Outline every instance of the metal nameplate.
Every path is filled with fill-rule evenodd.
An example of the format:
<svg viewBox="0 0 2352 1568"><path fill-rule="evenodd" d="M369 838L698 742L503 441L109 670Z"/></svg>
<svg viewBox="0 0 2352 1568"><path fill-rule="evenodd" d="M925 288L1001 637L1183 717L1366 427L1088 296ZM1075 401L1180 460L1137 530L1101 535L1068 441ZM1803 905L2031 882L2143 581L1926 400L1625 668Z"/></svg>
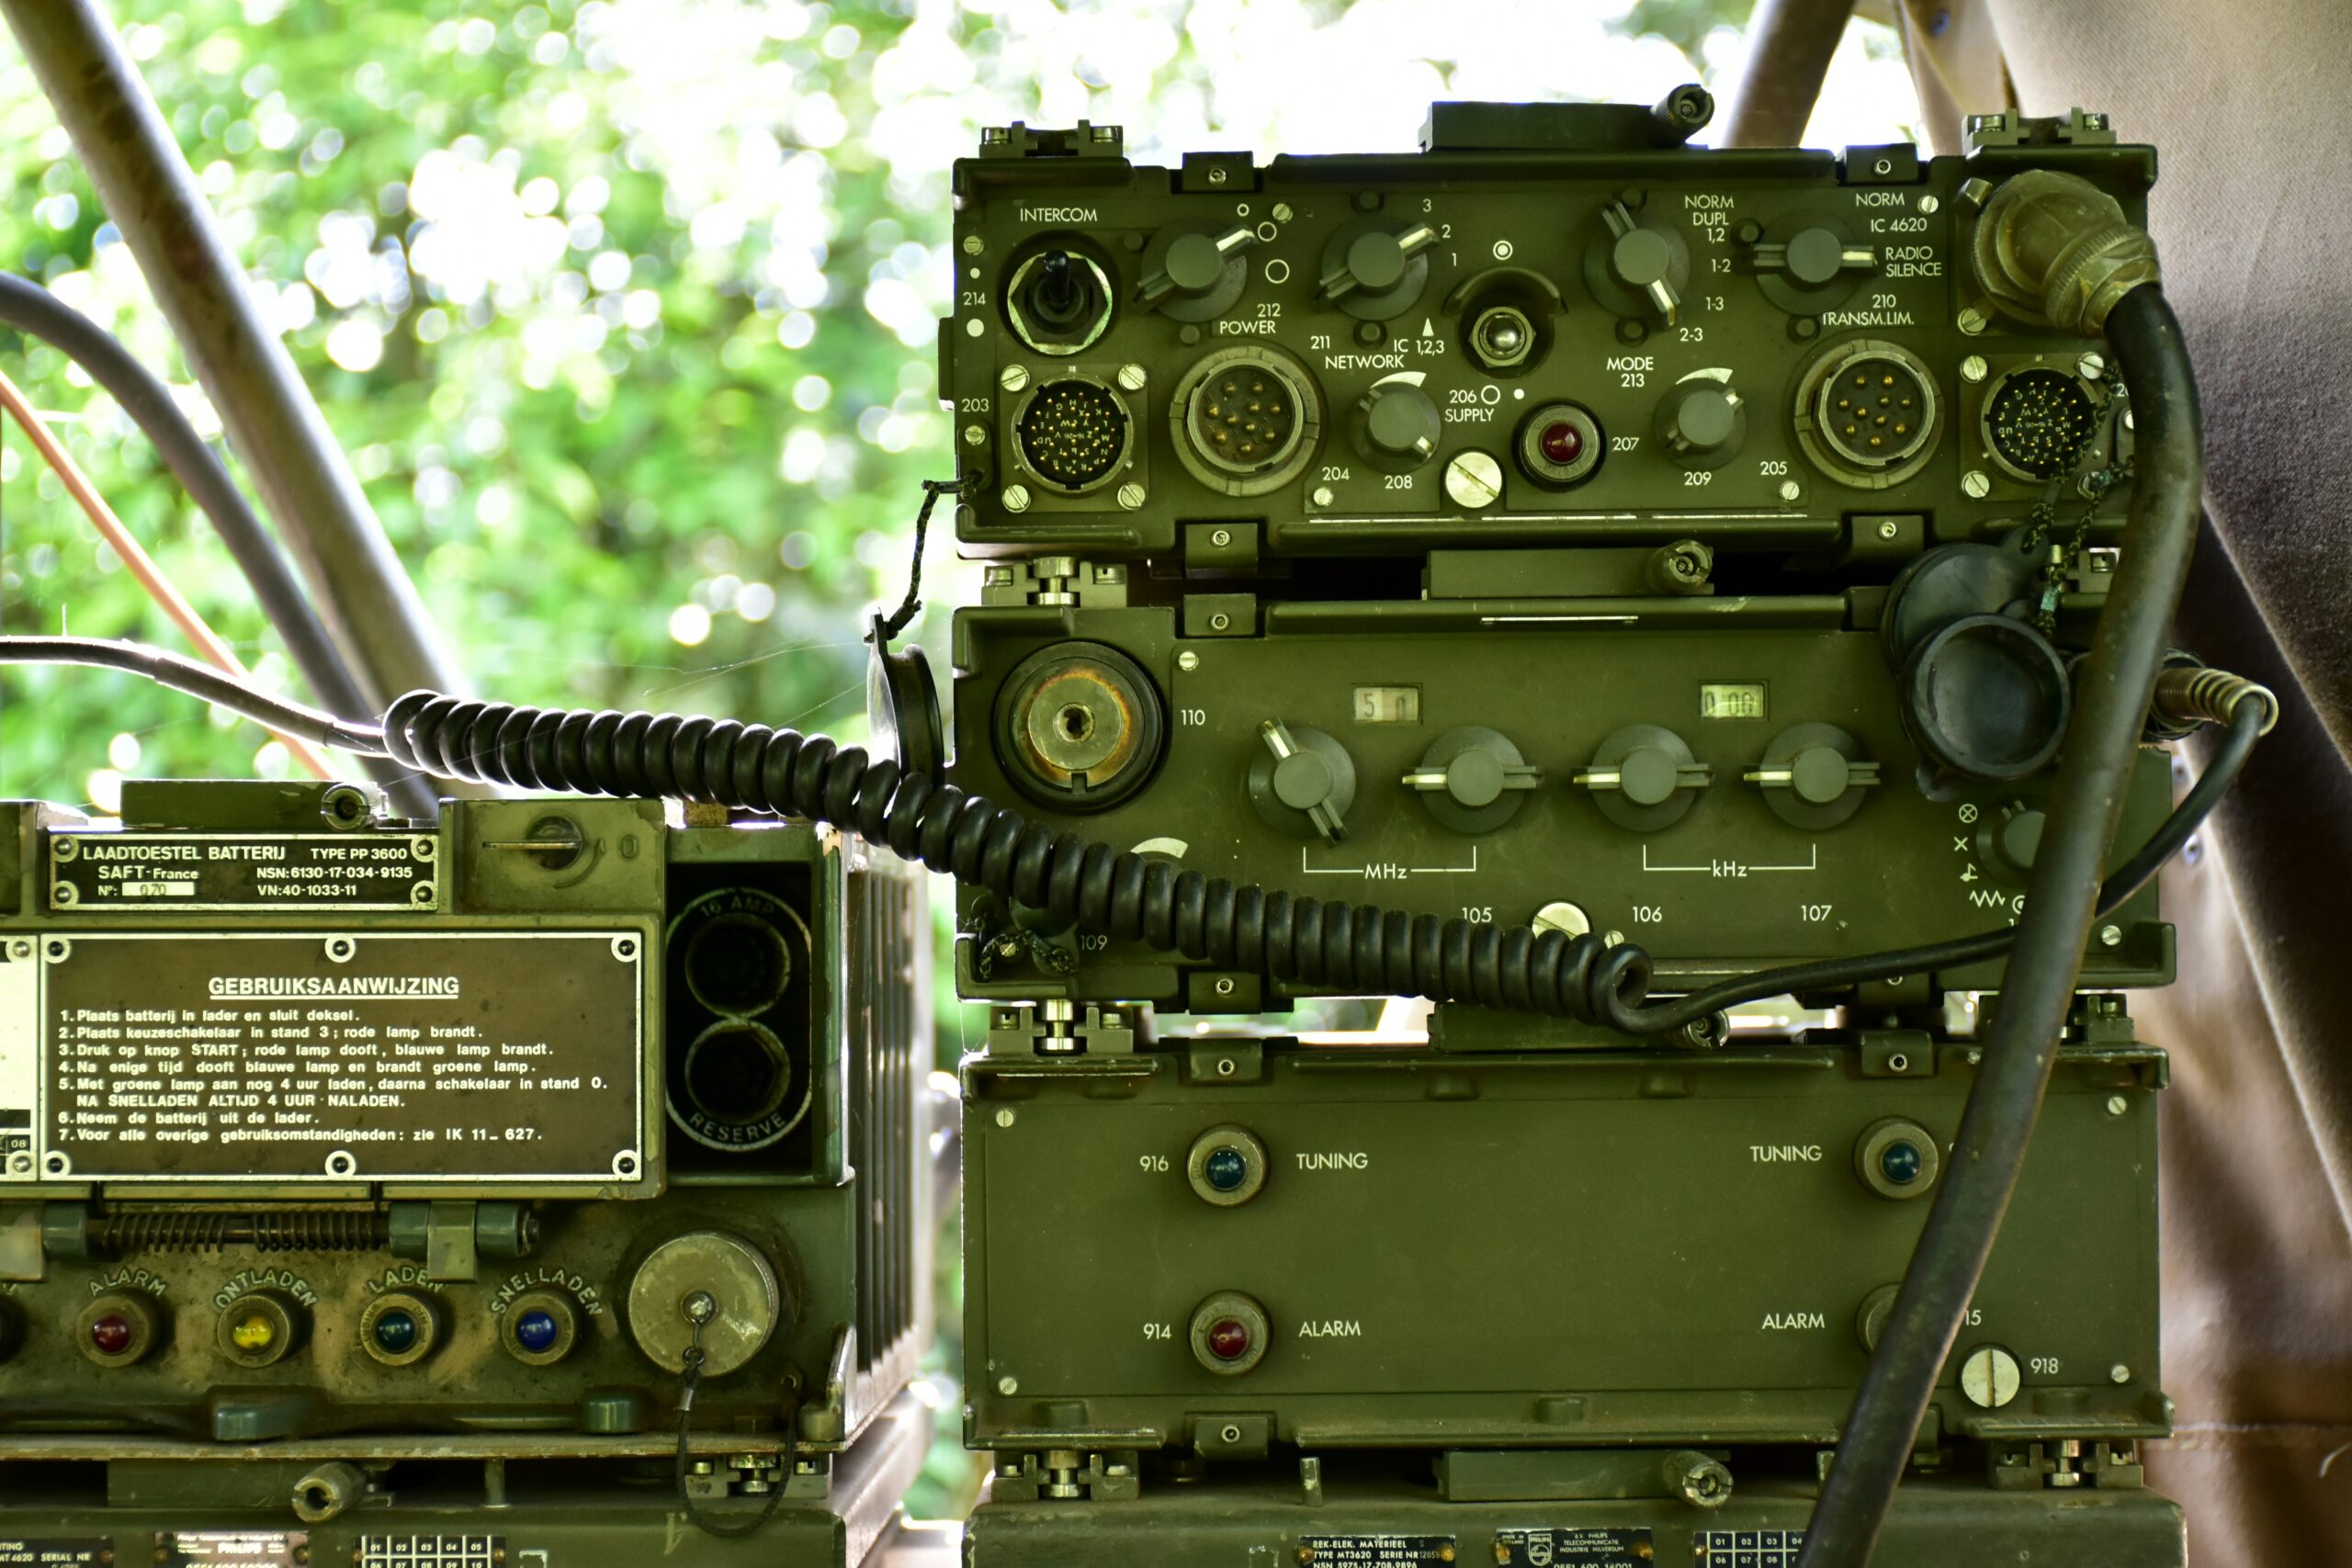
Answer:
<svg viewBox="0 0 2352 1568"><path fill-rule="evenodd" d="M1652 1531L1646 1529L1530 1528L1498 1530L1494 1561L1502 1568L1652 1568L1655 1552Z"/></svg>
<svg viewBox="0 0 2352 1568"><path fill-rule="evenodd" d="M162 913L290 908L348 910L435 909L439 906L436 840L430 833L261 833L67 831L49 832L49 907L52 912L145 910Z"/></svg>
<svg viewBox="0 0 2352 1568"><path fill-rule="evenodd" d="M13 1122L30 1124L29 1145L0 1161L0 1179L222 1183L639 1184L650 1179L644 1152L645 939L639 931L606 930L398 932L51 932L30 939L31 953L0 964L0 1139Z"/></svg>
<svg viewBox="0 0 2352 1568"><path fill-rule="evenodd" d="M1456 1538L1451 1535L1332 1535L1301 1536L1298 1550L1298 1561L1314 1568L1447 1568L1457 1562Z"/></svg>
<svg viewBox="0 0 2352 1568"><path fill-rule="evenodd" d="M198 1565L240 1565L243 1568L300 1568L310 1562L309 1537L306 1531L205 1531L183 1530L158 1535L156 1562L195 1568Z"/></svg>

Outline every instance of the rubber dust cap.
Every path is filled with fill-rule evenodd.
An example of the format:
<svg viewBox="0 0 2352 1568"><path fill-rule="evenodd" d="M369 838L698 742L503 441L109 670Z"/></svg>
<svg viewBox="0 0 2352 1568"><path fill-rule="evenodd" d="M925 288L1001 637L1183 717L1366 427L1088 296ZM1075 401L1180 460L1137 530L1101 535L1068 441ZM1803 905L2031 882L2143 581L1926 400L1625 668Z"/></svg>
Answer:
<svg viewBox="0 0 2352 1568"><path fill-rule="evenodd" d="M1999 615L1979 615L1954 620L1920 642L1905 664L1902 683L1904 723L1917 744L1940 770L1980 780L2013 781L2035 773L2050 763L2063 740L2071 707L2064 666L2055 649L2030 626Z"/></svg>

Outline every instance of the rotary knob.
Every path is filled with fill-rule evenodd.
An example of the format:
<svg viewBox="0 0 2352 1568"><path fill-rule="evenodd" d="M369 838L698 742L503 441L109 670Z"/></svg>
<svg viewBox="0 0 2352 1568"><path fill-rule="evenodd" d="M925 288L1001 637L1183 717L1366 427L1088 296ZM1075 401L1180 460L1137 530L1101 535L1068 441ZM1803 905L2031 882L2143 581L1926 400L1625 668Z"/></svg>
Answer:
<svg viewBox="0 0 2352 1568"><path fill-rule="evenodd" d="M1746 251L1747 265L1768 299L1794 315L1816 315L1840 303L1851 294L1861 278L1878 270L1880 258L1876 248L1850 241L1840 229L1825 220L1790 220L1769 227L1748 220L1735 230L1735 237Z"/></svg>
<svg viewBox="0 0 2352 1568"><path fill-rule="evenodd" d="M1181 321L1205 321L1226 312L1239 297L1247 277L1246 252L1258 242L1256 232L1245 224L1221 230L1210 226L1186 225L1163 230L1145 251L1137 304Z"/></svg>
<svg viewBox="0 0 2352 1568"><path fill-rule="evenodd" d="M1687 468L1708 468L1720 466L1735 456L1745 436L1746 403L1728 384L1728 371L1700 371L1679 381L1659 403L1656 424L1661 444Z"/></svg>
<svg viewBox="0 0 2352 1568"><path fill-rule="evenodd" d="M1441 431L1441 416L1437 406L1421 387L1407 382L1391 381L1374 386L1358 404L1358 446L1370 463L1389 472L1403 472L1418 467L1433 456Z"/></svg>
<svg viewBox="0 0 2352 1568"><path fill-rule="evenodd" d="M1713 784L1712 770L1697 761L1685 742L1671 731L1655 725L1633 725L1618 730L1604 739L1589 767L1573 775L1573 782L1590 792L1597 807L1612 821L1634 830L1648 831L1672 825L1688 813L1699 792Z"/></svg>
<svg viewBox="0 0 2352 1568"><path fill-rule="evenodd" d="M1849 819L1860 808L1866 791L1882 782L1879 764L1866 759L1859 741L1848 732L1827 724L1805 723L1785 729L1770 742L1759 764L1744 774L1745 780L1761 789L1776 816L1796 827L1815 829L1835 827Z"/></svg>
<svg viewBox="0 0 2352 1568"><path fill-rule="evenodd" d="M2036 859L2045 820L2044 813L2019 803L2013 803L1980 823L1975 839L1979 858L1994 874L2015 883L2028 880Z"/></svg>
<svg viewBox="0 0 2352 1568"><path fill-rule="evenodd" d="M1377 224L1359 224L1344 229L1327 245L1322 261L1317 296L1361 320L1385 320L1404 311L1419 297L1428 277L1427 253L1438 242L1438 230L1424 221L1399 228Z"/></svg>
<svg viewBox="0 0 2352 1568"><path fill-rule="evenodd" d="M1353 802L1357 777L1351 758L1335 739L1317 728L1287 726L1271 717L1259 726L1263 750L1252 759L1247 781L1248 795L1262 818L1281 830L1297 837L1317 837L1335 845L1346 838L1344 814Z"/></svg>
<svg viewBox="0 0 2352 1568"><path fill-rule="evenodd" d="M1600 213L1605 234L1586 255L1586 276L1600 302L1619 315L1631 318L1652 314L1669 325L1677 323L1681 292L1687 286L1690 262L1687 242L1673 230L1640 220L1622 198L1606 204Z"/></svg>
<svg viewBox="0 0 2352 1568"><path fill-rule="evenodd" d="M1425 806L1441 824L1465 834L1488 831L1508 822L1520 810L1521 795L1540 785L1541 771L1528 764L1515 744L1497 731L1480 727L1464 727L1438 737L1417 767L1402 776L1402 784L1419 794Z"/></svg>

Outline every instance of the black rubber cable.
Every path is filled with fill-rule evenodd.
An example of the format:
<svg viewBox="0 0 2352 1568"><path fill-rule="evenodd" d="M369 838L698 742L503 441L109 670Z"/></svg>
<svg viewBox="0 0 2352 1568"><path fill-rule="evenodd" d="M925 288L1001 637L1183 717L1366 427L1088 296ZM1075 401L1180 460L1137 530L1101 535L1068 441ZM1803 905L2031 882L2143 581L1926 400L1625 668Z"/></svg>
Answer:
<svg viewBox="0 0 2352 1568"><path fill-rule="evenodd" d="M0 635L0 663L62 663L119 670L133 673L253 719L282 734L377 759L386 756L381 730L374 726L350 723L291 700L266 694L194 659L147 645L95 638Z"/></svg>
<svg viewBox="0 0 2352 1568"><path fill-rule="evenodd" d="M219 459L161 382L108 332L45 288L15 275L0 273L0 323L54 348L87 373L124 410L219 533L312 693L326 708L342 713L368 712L373 707L270 535ZM384 758L375 760L370 773L397 793L404 812L430 817L435 809L431 788Z"/></svg>
<svg viewBox="0 0 2352 1568"><path fill-rule="evenodd" d="M2106 334L2129 393L2137 439L2137 470L2119 567L2096 633L1996 1013L1941 1184L1848 1418L1802 1547L1798 1568L1861 1568L1868 1562L2023 1166L2073 998L2098 898L2100 873L2119 818L2193 545L2201 501L2203 464L2194 376L2177 322L2158 287L2148 283L2128 291L2106 319Z"/></svg>

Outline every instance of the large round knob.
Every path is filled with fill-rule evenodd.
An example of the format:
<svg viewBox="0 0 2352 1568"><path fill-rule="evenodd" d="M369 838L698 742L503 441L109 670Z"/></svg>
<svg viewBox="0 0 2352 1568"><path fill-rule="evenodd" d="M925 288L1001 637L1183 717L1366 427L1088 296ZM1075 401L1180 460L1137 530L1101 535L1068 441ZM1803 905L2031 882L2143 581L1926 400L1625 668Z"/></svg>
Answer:
<svg viewBox="0 0 2352 1568"><path fill-rule="evenodd" d="M2028 879L2036 859L2045 820L2044 812L2016 803L1981 822L1976 836L1976 852L1989 872L2012 882L2022 882Z"/></svg>
<svg viewBox="0 0 2352 1568"><path fill-rule="evenodd" d="M1271 717L1259 726L1262 750L1252 757L1247 780L1247 794L1261 818L1282 831L1302 838L1319 837L1327 843L1337 844L1346 837L1344 815L1353 802L1357 773L1349 753L1329 733L1306 726L1291 727Z"/></svg>
<svg viewBox="0 0 2352 1568"><path fill-rule="evenodd" d="M1878 763L1865 759L1860 742L1847 731L1824 723L1805 723L1791 727L1773 739L1758 766L1745 773L1746 780L1761 789L1775 815L1794 826L1814 830L1834 827L1850 818L1860 807L1867 790L1881 782Z"/></svg>
<svg viewBox="0 0 2352 1568"><path fill-rule="evenodd" d="M1601 209L1603 233L1587 252L1585 268L1588 284L1600 302L1614 313L1631 319L1655 317L1670 325L1677 322L1680 298L1688 284L1690 262L1687 242L1674 230L1642 220L1621 199Z"/></svg>
<svg viewBox="0 0 2352 1568"><path fill-rule="evenodd" d="M1418 299L1427 281L1428 263L1425 254L1438 242L1438 231L1424 221L1400 227L1373 221L1345 227L1327 244L1321 265L1317 295L1359 320L1384 321L1403 312Z"/></svg>
<svg viewBox="0 0 2352 1568"><path fill-rule="evenodd" d="M1735 456L1745 436L1745 402L1724 379L1702 372L1679 382L1660 401L1656 423L1661 445L1687 468L1715 468Z"/></svg>
<svg viewBox="0 0 2352 1568"><path fill-rule="evenodd" d="M1653 830L1669 826L1686 815L1699 793L1712 783L1712 770L1697 762L1686 743L1671 731L1654 725L1633 725L1612 733L1600 746L1590 765L1574 775L1573 782L1589 791L1597 807L1616 824L1636 830Z"/></svg>
<svg viewBox="0 0 2352 1568"><path fill-rule="evenodd" d="M1441 412L1423 388L1408 382L1385 382L1374 387L1358 404L1359 447L1369 462L1389 472L1404 472L1419 466L1433 456L1441 431Z"/></svg>
<svg viewBox="0 0 2352 1568"><path fill-rule="evenodd" d="M1224 313L1237 301L1247 280L1247 251L1258 242L1255 231L1244 224L1223 229L1197 224L1174 226L1157 233L1144 254L1137 303L1179 321L1205 321Z"/></svg>
<svg viewBox="0 0 2352 1568"><path fill-rule="evenodd" d="M1522 795L1541 784L1541 771L1527 764L1518 748L1501 733L1480 727L1464 727L1442 735L1432 743L1417 768L1402 776L1404 784L1419 793L1432 816L1445 827L1465 833L1486 832L1507 823L1519 810Z"/></svg>

